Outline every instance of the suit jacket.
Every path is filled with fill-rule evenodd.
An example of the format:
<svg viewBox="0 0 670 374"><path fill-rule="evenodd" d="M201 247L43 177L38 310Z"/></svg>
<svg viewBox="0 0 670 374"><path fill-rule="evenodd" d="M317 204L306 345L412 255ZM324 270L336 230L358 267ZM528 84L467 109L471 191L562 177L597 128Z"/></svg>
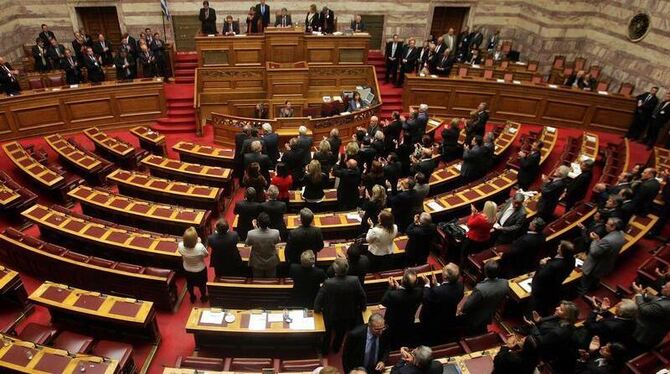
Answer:
<svg viewBox="0 0 670 374"><path fill-rule="evenodd" d="M229 231L224 234L220 234L216 231L208 237L207 241L208 245L211 249L210 267L214 268L217 275L222 276L244 276L244 269L237 245L239 237L236 231Z"/></svg>
<svg viewBox="0 0 670 374"><path fill-rule="evenodd" d="M286 202L275 200L267 200L261 204L261 210L266 213L270 216L270 227L279 230L282 237L284 240L286 237L286 230L285 222L283 217L287 210Z"/></svg>
<svg viewBox="0 0 670 374"><path fill-rule="evenodd" d="M254 228L252 222L258 215L261 211L261 207L259 202L253 201L241 200L236 203L234 209L234 214L238 215L237 231L241 239L244 240L246 239L248 231Z"/></svg>
<svg viewBox="0 0 670 374"><path fill-rule="evenodd" d="M342 365L345 372L348 373L353 369L359 366L365 366L365 351L367 339L367 334L368 326L365 324L356 327L347 333L343 347L342 354ZM377 361L385 361L388 359L389 351L389 346L387 336L383 334L379 339Z"/></svg>
<svg viewBox="0 0 670 374"><path fill-rule="evenodd" d="M113 58L112 53L113 47L111 42L105 39L104 44L104 48L100 41L95 41L92 47L93 51L96 55L101 57L103 64L106 65L113 63ZM107 51L103 50L107 47Z"/></svg>
<svg viewBox="0 0 670 374"><path fill-rule="evenodd" d="M582 269L583 273L590 276L600 278L610 273L614 268L618 254L625 242L623 231L612 231L599 240L592 241L589 250L587 258L584 262Z"/></svg>
<svg viewBox="0 0 670 374"><path fill-rule="evenodd" d="M285 254L286 260L290 263L300 263L300 255L306 250L311 250L317 253L324 247L323 236L320 228L312 226L306 227L302 225L290 231L285 250Z"/></svg>
<svg viewBox="0 0 670 374"><path fill-rule="evenodd" d="M522 230L526 227L526 211L523 206L513 210L512 214L507 218L500 228L496 229L497 234L496 243L502 244L506 244L510 243L522 234ZM513 198L510 198L502 205L498 212L496 221L499 225L502 216L512 203Z"/></svg>
<svg viewBox="0 0 670 374"><path fill-rule="evenodd" d="M562 324L558 317L554 316L550 316L541 319L536 325L532 326L532 333L538 340L538 350L544 361L550 363L555 372L560 373L573 373L577 355L577 348L576 343L573 337L574 327L570 325Z"/></svg>
<svg viewBox="0 0 670 374"><path fill-rule="evenodd" d="M250 137L247 133L243 132L242 132L235 134L235 158L238 159L238 158L242 158L245 140L246 140Z"/></svg>
<svg viewBox="0 0 670 374"><path fill-rule="evenodd" d="M72 63L71 65L68 59L62 59L61 62L60 68L65 71L66 75L66 83L71 85L74 84L78 84L82 82L82 76L80 63L76 57L72 56Z"/></svg>
<svg viewBox="0 0 670 374"><path fill-rule="evenodd" d="M476 48L478 49L483 41L483 34L480 32L475 32L471 34L471 37L470 48Z"/></svg>
<svg viewBox="0 0 670 374"><path fill-rule="evenodd" d="M652 95L650 92L646 92L637 96L636 99L638 102L642 102L640 106L636 107L636 114L641 115L646 118L650 117L653 111L659 103L659 99L656 95Z"/></svg>
<svg viewBox="0 0 670 374"><path fill-rule="evenodd" d="M512 278L530 271L535 268L538 253L545 244L545 237L542 233L528 232L514 241L511 246L508 252L503 254L500 261L501 274L509 278Z"/></svg>
<svg viewBox="0 0 670 374"><path fill-rule="evenodd" d="M44 41L45 45L49 45L49 40L53 38L55 38L55 34L51 31L45 31L47 32L41 31L38 36Z"/></svg>
<svg viewBox="0 0 670 374"><path fill-rule="evenodd" d="M275 165L280 156L278 143L279 141L279 137L277 133L272 133L266 134L262 138L266 153L270 159L271 165Z"/></svg>
<svg viewBox="0 0 670 374"><path fill-rule="evenodd" d="M365 23L362 21L358 23L354 21L351 21L351 29L356 32L357 31L365 31L366 29Z"/></svg>
<svg viewBox="0 0 670 374"><path fill-rule="evenodd" d="M440 337L440 333L450 326L454 326L457 307L464 294L464 287L462 283L457 281L452 283L446 281L439 285L424 289L420 319L421 323L427 326L426 331L430 331L434 333L434 337Z"/></svg>
<svg viewBox="0 0 670 374"><path fill-rule="evenodd" d="M48 51L49 58L52 60L52 66L60 66L60 60L65 57L65 49L63 45L59 44L56 45L58 46L49 46ZM60 57L59 58L58 53L60 53Z"/></svg>
<svg viewBox="0 0 670 374"><path fill-rule="evenodd" d="M455 56L451 55L441 57L436 61L435 66L435 71L437 75L442 76L449 76L450 73L455 62Z"/></svg>
<svg viewBox="0 0 670 374"><path fill-rule="evenodd" d="M284 26L292 26L291 16L287 14L285 17L286 17L286 19L283 25ZM284 17L285 16L277 16L275 22L275 26L282 26L282 21Z"/></svg>
<svg viewBox="0 0 670 374"><path fill-rule="evenodd" d="M418 260L420 265L423 265L429 254L429 253L437 234L436 225L432 223L425 225L418 225L412 223L407 227L406 232L408 239L405 249L405 254L412 265L414 260Z"/></svg>
<svg viewBox="0 0 670 374"><path fill-rule="evenodd" d="M202 24L201 29L202 33L206 35L213 34L217 34L216 25L216 12L214 8L209 8L209 13L208 17L205 17L205 9L201 7L199 15L199 19Z"/></svg>
<svg viewBox="0 0 670 374"><path fill-rule="evenodd" d="M340 138L338 137L329 136L326 140L330 143L331 148L331 152L335 155L339 155L340 153L340 149L342 142Z"/></svg>
<svg viewBox="0 0 670 374"><path fill-rule="evenodd" d="M270 159L267 155L261 153L257 153L251 152L253 153L248 153L244 155L243 160L243 164L245 171L251 163L256 162L259 164L261 173L269 183L270 179L269 171L272 167L272 163Z"/></svg>
<svg viewBox="0 0 670 374"><path fill-rule="evenodd" d="M499 35L492 34L494 35L490 35L487 39L487 44L486 48L490 51L495 50L500 40L500 39Z"/></svg>
<svg viewBox="0 0 670 374"><path fill-rule="evenodd" d="M550 303L554 300L559 301L562 294L557 290L560 290L563 282L573 270L575 266L575 261L574 257L561 258L555 257L548 260L546 264L539 267L536 272L532 280L531 287L533 298L539 298L541 302L545 302Z"/></svg>
<svg viewBox="0 0 670 374"><path fill-rule="evenodd" d="M357 168L355 169L343 168L338 165L335 165L332 170L332 174L339 179L339 184L337 188L337 198L341 207L345 209L352 209L358 204L359 198L358 186L360 185L361 179L361 171Z"/></svg>
<svg viewBox="0 0 670 374"><path fill-rule="evenodd" d="M660 343L670 329L670 299L664 296L658 297L644 297L639 295L635 297L635 301L638 306L638 311L635 330L633 334L634 339L645 348L650 348Z"/></svg>
<svg viewBox="0 0 670 374"><path fill-rule="evenodd" d="M403 43L399 41L396 43L396 47L395 54L393 52L393 41L389 41L386 43L385 52L385 58L386 56L387 61L391 62L391 61L388 60L390 58L396 58L396 60L392 61L393 63L397 63L401 60L399 59L402 54L404 47Z"/></svg>
<svg viewBox="0 0 670 374"><path fill-rule="evenodd" d="M632 337L636 324L634 319L625 319L617 317L609 311L604 311L600 313L596 311L591 311L585 323L585 326L591 337L596 335L600 337L601 346L611 342L617 342L621 343L626 347L633 347L635 343ZM597 321L598 316L604 317Z"/></svg>
<svg viewBox="0 0 670 374"><path fill-rule="evenodd" d="M400 232L405 232L407 228L413 221L414 214L418 213L415 208L418 195L415 190L411 189L411 190L402 191L389 197L389 203L388 205L391 209L397 225Z"/></svg>
<svg viewBox="0 0 670 374"><path fill-rule="evenodd" d="M593 176L592 171L588 170L589 171L584 171L579 175L569 182L566 188L566 193L565 198L566 202L574 203L583 200L587 193Z"/></svg>
<svg viewBox="0 0 670 374"><path fill-rule="evenodd" d="M568 178L563 178L559 179L555 179L544 184L541 189L541 196L538 203L538 215L541 217L548 217L552 215L560 198L563 193L568 182Z"/></svg>
<svg viewBox="0 0 670 374"><path fill-rule="evenodd" d="M532 151L525 157L521 157L519 160L520 167L518 177L519 184L522 186L530 186L540 173L541 152Z"/></svg>
<svg viewBox="0 0 670 374"><path fill-rule="evenodd" d="M270 16L271 12L270 10L270 6L266 3L264 7L265 11L265 13L261 13L261 5L259 2L255 7L255 11L258 16L262 19L263 25L265 28L270 22Z"/></svg>
<svg viewBox="0 0 670 374"><path fill-rule="evenodd" d="M526 355L521 351L516 351L510 350L506 345L501 346L499 351L494 358L494 366L492 374L534 374L538 361L534 355Z"/></svg>
<svg viewBox="0 0 670 374"><path fill-rule="evenodd" d="M335 30L335 26L334 23L335 21L334 12L331 10L329 8L325 14L322 10L320 13L320 17L322 32L327 33L332 33L337 30Z"/></svg>
<svg viewBox="0 0 670 374"><path fill-rule="evenodd" d="M313 307L316 296L322 284L327 278L325 271L317 267L306 268L299 264L290 264L289 275L293 280L293 287L291 293L291 300L289 305L296 307L309 308Z"/></svg>
<svg viewBox="0 0 670 374"><path fill-rule="evenodd" d="M417 63L420 51L420 48L415 47L411 48L407 44L403 49L399 59L401 63L402 70L406 73L414 71L415 67ZM407 62L403 62L404 59Z"/></svg>
<svg viewBox="0 0 670 374"><path fill-rule="evenodd" d="M357 277L355 276L346 275L327 279L323 284L316 297L314 304L314 310L323 314L326 322L329 326L335 321L345 321L352 322L361 320L361 312L366 309L366 295Z"/></svg>
<svg viewBox="0 0 670 374"><path fill-rule="evenodd" d="M313 143L312 137L308 136L299 136L297 142L297 147L300 151L303 156L305 165L309 163L311 159L311 150Z"/></svg>
<svg viewBox="0 0 670 374"><path fill-rule="evenodd" d="M406 331L414 325L414 318L417 310L422 301L423 293L422 287L418 286L410 289L387 289L381 300L381 304L386 307L385 318L386 322L390 329L396 331Z"/></svg>
<svg viewBox="0 0 670 374"><path fill-rule="evenodd" d="M132 63L135 62L134 61L131 55L127 55L126 60L128 67L126 68L122 67L125 65L124 60L120 55L117 55L114 60L114 64L116 68L116 76L118 80L130 79L134 79L136 75L135 70L136 65Z"/></svg>
<svg viewBox="0 0 670 374"><path fill-rule="evenodd" d="M480 165L484 162L484 150L480 146L475 146L468 149L463 150L463 161L461 165L461 175L465 178L470 180L475 179L481 176L481 169Z"/></svg>
<svg viewBox="0 0 670 374"><path fill-rule="evenodd" d="M390 373L395 374L439 374L443 373L443 366L441 362L437 360L432 360L427 367L423 368L422 367L418 367L401 359L401 360L394 365L391 369Z"/></svg>
<svg viewBox="0 0 670 374"><path fill-rule="evenodd" d="M234 21L232 23L224 22L223 25L222 34L226 35L226 33L233 32L236 34L234 35L239 35L240 33L239 23Z"/></svg>
<svg viewBox="0 0 670 374"><path fill-rule="evenodd" d="M457 159L461 156L463 152L462 147L458 143L458 139L460 135L460 131L457 129L449 127L445 127L441 133L442 139L442 153L443 159L447 162Z"/></svg>
<svg viewBox="0 0 670 374"><path fill-rule="evenodd" d="M35 62L34 67L36 71L47 71L51 69L51 62L49 56L49 52L47 47L42 47L42 51L40 51L39 47L40 46L36 45L31 48L33 58Z"/></svg>
<svg viewBox="0 0 670 374"><path fill-rule="evenodd" d="M437 166L437 161L431 158L426 159L422 159L411 168L411 173L416 174L417 172L421 172L428 178L430 177Z"/></svg>
<svg viewBox="0 0 670 374"><path fill-rule="evenodd" d="M492 279L488 278L477 284L463 306L462 311L470 327L475 327L489 324L492 320L496 312L503 302L508 291L508 280L498 278Z"/></svg>
<svg viewBox="0 0 670 374"><path fill-rule="evenodd" d="M653 202L660 190L660 183L654 178L651 179L641 182L634 191L632 200L632 204L634 207L634 214L641 215L646 215L653 209Z"/></svg>
<svg viewBox="0 0 670 374"><path fill-rule="evenodd" d="M448 48L445 42L441 42L443 43L437 44L435 45L434 54L441 58L441 56L447 49Z"/></svg>
<svg viewBox="0 0 670 374"><path fill-rule="evenodd" d="M87 56L84 58L84 62L87 69L88 76L88 80L92 82L97 82L104 81L105 79L104 73L101 65L98 59L93 56Z"/></svg>
<svg viewBox="0 0 670 374"><path fill-rule="evenodd" d="M305 19L305 26L307 31L316 31L321 26L320 13L316 12L313 16L311 20L309 18L309 13L306 14Z"/></svg>

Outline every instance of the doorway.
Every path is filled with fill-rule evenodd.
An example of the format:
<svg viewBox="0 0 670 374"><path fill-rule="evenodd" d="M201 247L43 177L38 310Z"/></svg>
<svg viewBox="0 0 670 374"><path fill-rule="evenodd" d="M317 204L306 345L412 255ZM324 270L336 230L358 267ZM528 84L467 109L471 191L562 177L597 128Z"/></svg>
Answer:
<svg viewBox="0 0 670 374"><path fill-rule="evenodd" d="M176 51L196 51L195 40L195 36L201 28L201 23L199 20L197 15L184 15L180 16L172 16L173 28L174 32ZM222 28L221 24L216 27Z"/></svg>
<svg viewBox="0 0 670 374"><path fill-rule="evenodd" d="M79 19L81 20L81 24L88 34L90 34L93 40L97 40L97 34L102 33L105 37L105 39L110 41L114 45L119 45L122 38L118 16L116 7L75 7Z"/></svg>
<svg viewBox="0 0 670 374"><path fill-rule="evenodd" d="M369 15L361 14L361 21L365 24L366 30L371 36L370 43L370 49L382 49L382 39L384 23L384 15Z"/></svg>
<svg viewBox="0 0 670 374"><path fill-rule="evenodd" d="M453 7L439 6L434 8L433 17L431 27L431 34L436 38L447 33L449 28L453 28L456 35L461 31L464 25L466 25L470 7Z"/></svg>

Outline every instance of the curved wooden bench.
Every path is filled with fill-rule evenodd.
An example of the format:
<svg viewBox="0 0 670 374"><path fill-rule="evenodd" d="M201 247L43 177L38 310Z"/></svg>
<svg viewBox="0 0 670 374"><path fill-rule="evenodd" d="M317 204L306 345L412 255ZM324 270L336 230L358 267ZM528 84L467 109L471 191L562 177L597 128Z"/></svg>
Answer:
<svg viewBox="0 0 670 374"><path fill-rule="evenodd" d="M83 175L88 182L94 184L104 184L104 177L111 171L113 164L106 160L101 158L64 138L59 134L55 134L44 137L47 143L58 155L61 161L76 172Z"/></svg>

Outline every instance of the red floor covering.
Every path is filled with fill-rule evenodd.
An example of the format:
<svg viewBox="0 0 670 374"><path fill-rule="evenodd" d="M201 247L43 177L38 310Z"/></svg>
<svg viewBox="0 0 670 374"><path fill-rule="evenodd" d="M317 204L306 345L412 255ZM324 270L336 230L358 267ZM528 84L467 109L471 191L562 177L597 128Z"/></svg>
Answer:
<svg viewBox="0 0 670 374"><path fill-rule="evenodd" d="M194 348L193 338L183 329L191 307L187 297L174 314L163 312L158 312L158 320L161 333L162 341L149 368L149 373L160 373L164 366L172 366L179 355L188 355L192 353ZM638 244L636 249L628 252L624 260L619 262L616 272L607 278L606 282L612 284L629 284L635 275L635 271L639 265L648 255L648 251L656 246L657 242L645 239ZM171 134L167 136L169 156L173 158L178 158L171 150L172 145L178 141L195 141L201 143L212 143L212 128L206 127L204 137L199 138L192 134ZM545 171L550 170L556 162L562 150L565 139L569 136L577 136L582 135L580 131L568 129L559 129L560 136L554 151L545 164ZM630 165L646 162L649 154L641 144L631 143ZM8 173L20 183L26 186L30 186L24 178L16 172L15 168L3 153L0 157L0 168ZM141 368L151 348L149 344L135 343L136 364ZM27 318L27 322L49 323L49 316L45 309L36 306L34 313ZM56 156L44 142L41 138L21 140L22 145L33 144L48 151L51 162L55 162ZM138 141L125 130L109 132L137 146ZM604 146L609 142L620 142L619 136L600 133L600 145ZM40 282L27 276L22 276L28 292L33 291ZM0 316L0 327L4 326L13 319L13 315L3 312ZM92 149L92 144L81 134L74 136L81 143ZM232 223L232 203L224 213L227 220ZM536 126L523 125L521 132L525 133L533 129L537 131L540 127ZM329 361L339 367L339 357L332 354ZM38 235L38 231L34 226L27 230L30 235ZM239 189L234 195L233 201L238 200L241 196ZM40 197L40 203L51 204L44 197ZM179 289L183 291L183 280L179 280ZM4 227L5 223L0 217L0 227ZM25 325L25 320L18 329ZM512 147L511 152L517 151ZM596 176L600 175L598 169Z"/></svg>

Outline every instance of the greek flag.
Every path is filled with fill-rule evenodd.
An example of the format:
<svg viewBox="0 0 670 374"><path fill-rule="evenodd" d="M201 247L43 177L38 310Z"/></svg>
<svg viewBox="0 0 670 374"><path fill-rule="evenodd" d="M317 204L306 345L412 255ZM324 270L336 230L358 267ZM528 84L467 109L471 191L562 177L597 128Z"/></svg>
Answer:
<svg viewBox="0 0 670 374"><path fill-rule="evenodd" d="M170 13L168 5L167 0L160 0L160 3L162 11L165 17L169 20L170 18Z"/></svg>

